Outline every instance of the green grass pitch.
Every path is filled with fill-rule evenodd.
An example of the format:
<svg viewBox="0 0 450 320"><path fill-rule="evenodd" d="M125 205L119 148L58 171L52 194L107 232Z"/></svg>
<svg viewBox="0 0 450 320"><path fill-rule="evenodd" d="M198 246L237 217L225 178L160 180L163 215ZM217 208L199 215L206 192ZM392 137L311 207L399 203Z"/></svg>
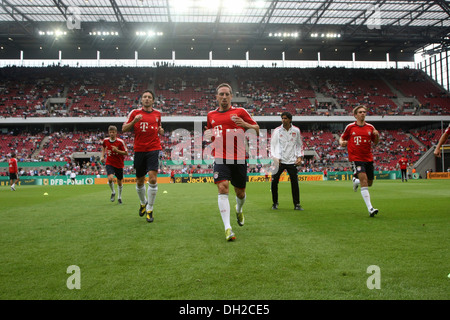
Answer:
<svg viewBox="0 0 450 320"><path fill-rule="evenodd" d="M396 180L377 180L370 189L372 204L381 211L375 218L370 218L359 191L354 193L350 181L300 182L302 212L294 211L288 182L279 183L280 205L278 211L271 211L270 183L248 183L245 207L245 226L239 228L234 215L235 197L231 190L232 225L237 237L235 242L226 242L222 223L217 204L217 189L214 184L160 184L155 206L155 222L148 223L138 215L138 200L134 185L124 185L122 206L109 201L110 191L108 185L76 186L19 186L14 193L7 186L0 189L0 257L0 299L54 300L65 299L234 300L284 300L387 299L392 300L415 299L450 300L450 209L450 180L411 180L406 183ZM66 269L71 265L79 266L80 289L69 289L66 282L71 275ZM369 289L367 283L372 274L368 270L369 266L379 266L378 279L381 288Z"/></svg>

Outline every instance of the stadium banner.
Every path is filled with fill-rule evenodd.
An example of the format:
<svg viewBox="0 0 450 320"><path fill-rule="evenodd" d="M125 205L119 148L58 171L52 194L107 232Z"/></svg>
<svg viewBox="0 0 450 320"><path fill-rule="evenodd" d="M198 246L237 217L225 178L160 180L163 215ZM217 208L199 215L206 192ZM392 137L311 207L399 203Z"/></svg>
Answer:
<svg viewBox="0 0 450 320"><path fill-rule="evenodd" d="M79 185L108 184L108 180L106 175L96 176L90 175L88 176L78 175L73 182L69 176L21 176L17 184L20 185L42 185L46 186ZM326 177L322 172L298 172L298 180L302 182L309 181L340 180L351 180L353 175L352 171L345 171L341 172L328 172ZM174 183L215 183L212 174L176 174L174 178ZM375 179L399 179L400 171L375 171ZM271 181L271 175L264 175L257 173L248 173L248 182L264 182ZM429 179L450 179L450 173L429 173ZM172 180L168 174L158 174L158 183L171 183ZM136 177L133 175L124 175L124 184L136 184ZM9 176L0 176L0 186L9 186ZM285 171L280 177L280 182L290 181L288 174ZM118 179L114 178L116 184Z"/></svg>
<svg viewBox="0 0 450 320"><path fill-rule="evenodd" d="M24 185L42 185L46 186L63 185L93 185L95 182L95 176L80 176L82 175L76 177L74 182L70 177L64 176L21 176L17 183L19 186ZM9 185L9 177L0 177L0 186L5 186Z"/></svg>
<svg viewBox="0 0 450 320"><path fill-rule="evenodd" d="M401 179L401 172L399 171L375 171L374 174L374 180L381 179L386 180L384 179L389 179L393 180L397 179ZM353 176L353 172L351 171L341 171L337 172L328 172L327 175L327 180L352 180Z"/></svg>
<svg viewBox="0 0 450 320"><path fill-rule="evenodd" d="M448 172L428 172L427 174L427 178L430 179L450 179L450 173Z"/></svg>
<svg viewBox="0 0 450 320"><path fill-rule="evenodd" d="M16 184L19 186L24 185L40 185L41 183L41 179L32 177L20 177L20 178ZM10 182L10 181L9 177L0 177L0 186L9 186Z"/></svg>
<svg viewBox="0 0 450 320"><path fill-rule="evenodd" d="M133 175L124 175L123 183L126 184L136 184L136 177ZM100 176L102 177L98 177L94 178L95 184L108 184L108 178L105 176ZM166 176L158 176L157 179L157 183L170 183L170 177ZM117 183L117 178L114 177L114 183ZM148 178L146 176L145 182L148 182Z"/></svg>

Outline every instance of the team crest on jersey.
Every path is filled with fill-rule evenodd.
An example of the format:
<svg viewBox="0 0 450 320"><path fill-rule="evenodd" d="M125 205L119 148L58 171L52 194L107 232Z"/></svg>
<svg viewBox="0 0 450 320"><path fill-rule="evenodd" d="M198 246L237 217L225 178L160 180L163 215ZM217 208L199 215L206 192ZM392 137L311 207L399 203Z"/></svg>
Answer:
<svg viewBox="0 0 450 320"><path fill-rule="evenodd" d="M296 132L292 132L292 136L295 137L296 136Z"/></svg>
<svg viewBox="0 0 450 320"><path fill-rule="evenodd" d="M214 172L213 177L215 178L213 179L217 179L219 175L219 172Z"/></svg>

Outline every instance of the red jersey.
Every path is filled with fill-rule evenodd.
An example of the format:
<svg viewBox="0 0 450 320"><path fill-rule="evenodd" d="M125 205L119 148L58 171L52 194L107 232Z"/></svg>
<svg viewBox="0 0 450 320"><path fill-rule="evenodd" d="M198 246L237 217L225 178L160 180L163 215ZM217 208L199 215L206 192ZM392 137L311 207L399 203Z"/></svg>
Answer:
<svg viewBox="0 0 450 320"><path fill-rule="evenodd" d="M12 158L8 160L9 166L9 173L16 173L16 174L18 173L18 169L17 160L14 158Z"/></svg>
<svg viewBox="0 0 450 320"><path fill-rule="evenodd" d="M123 151L127 151L127 148L124 141L120 138L116 138L116 140L112 141L111 142L110 138L105 138L103 141L102 145L105 150L106 160L105 164L110 165L116 168L124 168L124 162L125 156L115 152L112 149L112 147L116 146L118 150Z"/></svg>
<svg viewBox="0 0 450 320"><path fill-rule="evenodd" d="M400 169L406 170L407 168L408 160L406 158L402 157L398 162L398 163L400 167Z"/></svg>
<svg viewBox="0 0 450 320"><path fill-rule="evenodd" d="M245 129L236 125L236 124L231 118L237 116L241 118L246 122L253 125L257 124L245 109L241 108L230 107L227 111L219 111L219 108L208 113L207 118L207 129L213 129L214 133L214 140L213 144L214 150L214 156L216 159L245 160Z"/></svg>
<svg viewBox="0 0 450 320"><path fill-rule="evenodd" d="M346 126L345 130L341 136L343 140L347 140L348 142L347 146L348 154L349 161L373 162L373 156L371 148L372 143L375 139L375 135L372 134L375 129L374 126L366 122L364 126L360 126L355 122Z"/></svg>
<svg viewBox="0 0 450 320"><path fill-rule="evenodd" d="M159 110L154 109L150 112L144 111L142 107L139 109L135 109L130 112L126 121L125 124L130 123L138 114L142 114L142 119L136 123L135 123L133 128L135 133L134 146L134 152L146 152L158 150L162 150L161 143L158 133L158 129L161 125L161 114Z"/></svg>

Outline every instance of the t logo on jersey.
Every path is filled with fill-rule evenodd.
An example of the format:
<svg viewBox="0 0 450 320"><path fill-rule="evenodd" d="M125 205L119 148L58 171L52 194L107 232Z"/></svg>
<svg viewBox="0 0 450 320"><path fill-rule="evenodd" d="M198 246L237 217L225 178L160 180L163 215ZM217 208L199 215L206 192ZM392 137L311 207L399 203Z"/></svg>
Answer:
<svg viewBox="0 0 450 320"><path fill-rule="evenodd" d="M361 136L356 136L355 135L354 140L355 145L360 145L361 140Z"/></svg>
<svg viewBox="0 0 450 320"><path fill-rule="evenodd" d="M221 137L222 135L222 125L217 125L219 126L215 126L213 129L214 131L214 135L217 137Z"/></svg>
<svg viewBox="0 0 450 320"><path fill-rule="evenodd" d="M146 131L148 128L148 123L146 122L140 122L140 130L141 128L142 132L146 132Z"/></svg>

